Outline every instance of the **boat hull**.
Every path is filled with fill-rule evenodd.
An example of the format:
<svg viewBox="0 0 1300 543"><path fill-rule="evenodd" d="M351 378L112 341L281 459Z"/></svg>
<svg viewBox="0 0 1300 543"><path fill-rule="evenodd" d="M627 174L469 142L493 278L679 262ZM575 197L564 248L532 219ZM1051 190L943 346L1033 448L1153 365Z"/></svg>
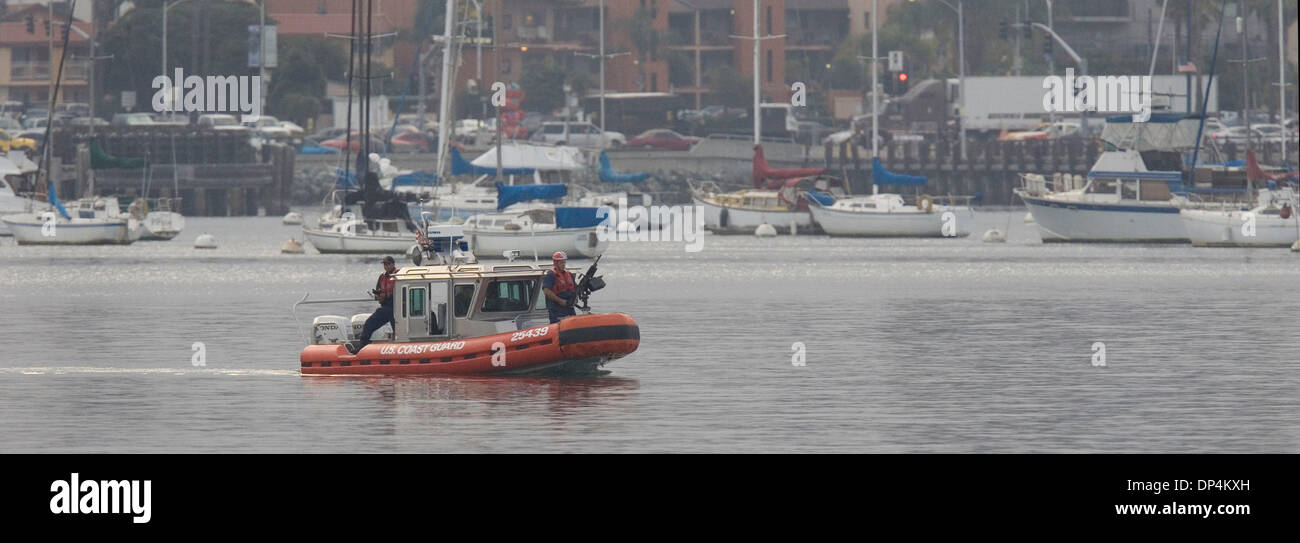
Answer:
<svg viewBox="0 0 1300 543"><path fill-rule="evenodd" d="M477 258L502 258L505 251L519 250L524 257L531 256L534 250L540 258L547 259L555 252L563 251L571 257L594 257L603 253L608 247L608 240L601 240L596 231L597 227L585 228L560 229L534 233L524 230L506 232L502 231L489 231L465 229L464 234L469 240L471 250Z"/></svg>
<svg viewBox="0 0 1300 543"><path fill-rule="evenodd" d="M27 215L7 216L0 220L5 224L19 245L123 245L132 243L137 240L141 229L133 226L127 220L75 219L71 221L60 220L55 223L50 235L47 236L44 228L45 222L39 215Z"/></svg>
<svg viewBox="0 0 1300 543"><path fill-rule="evenodd" d="M403 253L416 243L415 235L356 235L304 228L304 235L313 246L322 254L370 254Z"/></svg>
<svg viewBox="0 0 1300 543"><path fill-rule="evenodd" d="M1191 242L1194 246L1217 247L1289 247L1300 238L1300 213L1294 214L1287 220L1275 215L1256 214L1253 235L1248 235L1242 230L1245 222L1244 211L1224 211L1185 209L1180 212L1180 216Z"/></svg>
<svg viewBox="0 0 1300 543"><path fill-rule="evenodd" d="M693 202L697 209L703 211L705 229L718 234L753 234L755 229L762 224L771 224L779 233L788 234L793 224L797 232L812 233L813 219L808 211L786 211L754 210L736 207L728 207L715 204L693 196ZM726 221L723 220L723 210L726 210Z"/></svg>
<svg viewBox="0 0 1300 543"><path fill-rule="evenodd" d="M813 220L829 235L847 237L968 237L974 216L972 209L962 207L949 209L935 208L934 212L862 212L844 211L820 206L814 203L810 208ZM943 232L944 214L947 210L954 213L954 235L945 236Z"/></svg>
<svg viewBox="0 0 1300 543"><path fill-rule="evenodd" d="M180 213L163 211L149 212L142 223L144 227L140 240L147 241L164 241L173 239L179 235L184 227L184 218Z"/></svg>
<svg viewBox="0 0 1300 543"><path fill-rule="evenodd" d="M1111 242L1134 243L1185 243L1189 241L1187 232L1179 216L1179 209L1173 205L1140 205L1073 203L1030 196L1021 194L1033 217L1043 242Z"/></svg>
<svg viewBox="0 0 1300 543"><path fill-rule="evenodd" d="M556 323L486 336L445 341L400 343L380 342L369 344L354 356L342 344L307 346L299 356L302 375L525 375L544 373L593 372L604 364L632 353L639 347L639 328L633 317L620 313L573 316Z"/></svg>

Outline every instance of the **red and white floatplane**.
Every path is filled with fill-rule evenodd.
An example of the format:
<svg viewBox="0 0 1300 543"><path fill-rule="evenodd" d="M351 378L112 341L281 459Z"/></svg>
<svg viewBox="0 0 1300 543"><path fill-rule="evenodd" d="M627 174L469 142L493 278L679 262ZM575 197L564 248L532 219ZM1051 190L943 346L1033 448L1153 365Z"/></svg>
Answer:
<svg viewBox="0 0 1300 543"><path fill-rule="evenodd" d="M595 275L599 257L584 273L576 274L577 288L573 302L582 313L550 324L541 285L547 267L529 263L479 264L464 256L470 254L459 226L431 226L422 249L412 254L417 266L400 269L396 275L394 291L394 329L382 328L376 335L388 335L351 354L346 343L356 340L368 315L323 315L313 319L309 345L300 353L300 370L303 375L475 375L596 374L604 364L631 354L639 347L639 326L631 316L621 313L592 314L587 302L590 293L605 286L601 277ZM309 300L306 295L295 307L302 304L353 303L371 300ZM437 260L437 265L420 265L425 256Z"/></svg>

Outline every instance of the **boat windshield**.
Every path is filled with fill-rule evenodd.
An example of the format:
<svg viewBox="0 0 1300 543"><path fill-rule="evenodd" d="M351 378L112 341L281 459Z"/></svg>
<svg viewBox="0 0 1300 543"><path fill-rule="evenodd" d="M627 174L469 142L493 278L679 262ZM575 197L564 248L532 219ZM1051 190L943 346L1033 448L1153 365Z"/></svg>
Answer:
<svg viewBox="0 0 1300 543"><path fill-rule="evenodd" d="M513 312L528 311L533 303L537 290L537 279L530 278L528 279L494 280L487 284L485 297L481 311L486 312Z"/></svg>

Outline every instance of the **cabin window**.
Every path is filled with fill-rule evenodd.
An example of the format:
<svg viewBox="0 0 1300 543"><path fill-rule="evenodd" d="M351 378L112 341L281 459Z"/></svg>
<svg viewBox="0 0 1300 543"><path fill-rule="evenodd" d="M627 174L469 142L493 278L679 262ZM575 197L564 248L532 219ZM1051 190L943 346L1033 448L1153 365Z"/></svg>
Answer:
<svg viewBox="0 0 1300 543"><path fill-rule="evenodd" d="M425 313L425 309L426 296L424 288L413 288L409 290L408 303L407 305L410 316L418 317Z"/></svg>
<svg viewBox="0 0 1300 543"><path fill-rule="evenodd" d="M1138 199L1138 180L1125 180L1121 182L1121 199L1136 200Z"/></svg>
<svg viewBox="0 0 1300 543"><path fill-rule="evenodd" d="M467 316L473 300L474 294L474 284L459 284L455 286L455 298L454 311L457 318L462 318Z"/></svg>
<svg viewBox="0 0 1300 543"><path fill-rule="evenodd" d="M1091 193L1106 194L1112 194L1116 193L1116 180L1112 179L1097 179L1092 182L1087 192Z"/></svg>
<svg viewBox="0 0 1300 543"><path fill-rule="evenodd" d="M493 281L488 284L482 309L485 312L516 312L529 310L535 296L537 280L533 279L521 279L519 280L501 280Z"/></svg>

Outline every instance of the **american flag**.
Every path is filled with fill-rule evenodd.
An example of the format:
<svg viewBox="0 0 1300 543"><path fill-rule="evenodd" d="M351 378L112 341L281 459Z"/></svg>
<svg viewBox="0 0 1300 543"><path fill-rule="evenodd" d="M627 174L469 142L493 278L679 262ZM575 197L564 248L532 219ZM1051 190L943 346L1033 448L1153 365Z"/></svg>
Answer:
<svg viewBox="0 0 1300 543"><path fill-rule="evenodd" d="M1190 61L1179 63L1178 68L1178 73L1198 73L1196 65Z"/></svg>
<svg viewBox="0 0 1300 543"><path fill-rule="evenodd" d="M428 240L426 235L424 231L420 229L417 229L416 234L416 241L419 246L427 248L428 246Z"/></svg>

